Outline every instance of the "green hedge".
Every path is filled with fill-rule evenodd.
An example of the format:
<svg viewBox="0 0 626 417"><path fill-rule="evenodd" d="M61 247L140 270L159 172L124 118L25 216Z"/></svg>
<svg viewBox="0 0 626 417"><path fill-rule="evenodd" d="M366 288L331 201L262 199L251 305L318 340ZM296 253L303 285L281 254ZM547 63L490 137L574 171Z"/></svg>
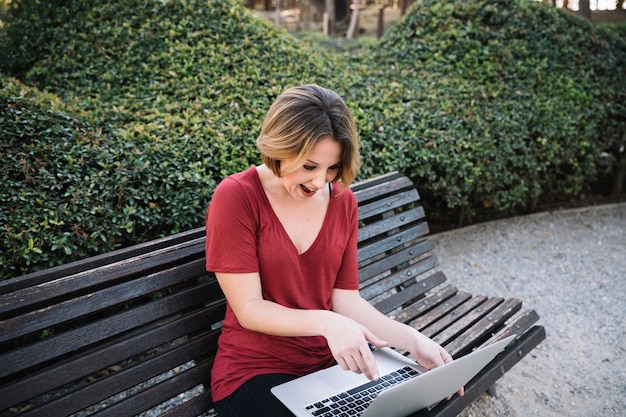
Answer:
<svg viewBox="0 0 626 417"><path fill-rule="evenodd" d="M487 207L493 215L531 210L536 203L576 197L597 188L600 180L615 173L624 153L626 122L624 70L626 61L625 43L616 34L543 4L524 0L474 0L457 4L418 0L402 21L389 30L382 41L364 40L341 49L325 38L322 43L294 37L254 15L232 0L123 0L94 2L86 0L21 0L19 9L10 10L0 33L0 81L0 152L3 188L0 194L1 278L11 277L201 225L211 192L223 176L259 162L254 142L266 110L275 97L288 87L303 83L319 83L340 92L354 112L360 132L363 163L361 179L397 168L412 177L425 197L431 218L468 216Z"/></svg>
<svg viewBox="0 0 626 417"><path fill-rule="evenodd" d="M537 2L499 0L456 3L425 0L416 2L408 15L390 31L375 49L373 61L393 63L395 76L405 91L403 95L402 137L416 145L407 169L425 182L421 187L445 201L445 207L493 206L500 211L514 207L533 207L538 201L579 195L597 182L598 175L624 155L623 146L626 141L625 48L622 40L580 18ZM601 156L603 151L609 151L604 160Z"/></svg>

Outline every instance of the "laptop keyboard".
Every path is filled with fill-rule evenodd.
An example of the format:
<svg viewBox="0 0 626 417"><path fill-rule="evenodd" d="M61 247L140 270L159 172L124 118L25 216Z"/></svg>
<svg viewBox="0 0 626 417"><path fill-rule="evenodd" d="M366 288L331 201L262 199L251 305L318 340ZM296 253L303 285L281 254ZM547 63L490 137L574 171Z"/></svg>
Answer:
<svg viewBox="0 0 626 417"><path fill-rule="evenodd" d="M421 373L408 366L385 375L376 381L371 381L357 387L309 405L304 408L313 416L320 417L327 417L360 416L374 399L383 391L399 383L418 376Z"/></svg>

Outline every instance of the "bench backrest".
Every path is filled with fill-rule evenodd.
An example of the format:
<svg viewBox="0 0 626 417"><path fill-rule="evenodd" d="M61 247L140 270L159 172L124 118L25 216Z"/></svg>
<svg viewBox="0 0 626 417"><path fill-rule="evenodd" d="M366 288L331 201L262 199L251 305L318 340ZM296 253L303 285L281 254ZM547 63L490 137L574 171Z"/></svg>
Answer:
<svg viewBox="0 0 626 417"><path fill-rule="evenodd" d="M25 417L64 416L89 408L97 416L128 416L135 415L169 401L173 408L164 415L196 416L212 408L211 391L198 389L200 385L209 386L210 372L225 309L225 300L214 277L204 271L204 228L194 230L83 260L0 283L0 412ZM361 289L363 295L385 313L394 313L446 279L441 272L430 273L438 263L430 253L432 244L424 237L428 232L418 194L408 178L392 173L353 185L359 203L359 258ZM185 392L191 399L182 403L175 399Z"/></svg>

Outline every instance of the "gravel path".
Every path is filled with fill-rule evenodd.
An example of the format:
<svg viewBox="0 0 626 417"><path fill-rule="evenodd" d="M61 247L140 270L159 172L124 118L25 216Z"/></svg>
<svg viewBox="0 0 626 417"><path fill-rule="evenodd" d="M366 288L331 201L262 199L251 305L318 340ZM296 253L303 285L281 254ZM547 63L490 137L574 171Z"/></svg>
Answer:
<svg viewBox="0 0 626 417"><path fill-rule="evenodd" d="M576 416L626 416L626 352L624 320L626 316L626 203L578 209L542 213L479 224L433 235L432 239L443 270L451 283L474 294L517 297L522 299L526 308L537 310L548 338L497 382L497 397L484 395L462 413L462 417L493 416Z"/></svg>

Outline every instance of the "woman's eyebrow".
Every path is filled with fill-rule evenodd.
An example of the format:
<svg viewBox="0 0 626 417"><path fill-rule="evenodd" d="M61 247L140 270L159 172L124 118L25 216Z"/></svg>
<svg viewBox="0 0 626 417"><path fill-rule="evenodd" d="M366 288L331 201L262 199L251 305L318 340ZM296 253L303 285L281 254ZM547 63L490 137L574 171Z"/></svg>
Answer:
<svg viewBox="0 0 626 417"><path fill-rule="evenodd" d="M319 165L318 163L312 160L308 159L305 161L307 162L314 165ZM338 165L342 164L341 163L341 161L338 161L333 164L331 164L331 166Z"/></svg>

